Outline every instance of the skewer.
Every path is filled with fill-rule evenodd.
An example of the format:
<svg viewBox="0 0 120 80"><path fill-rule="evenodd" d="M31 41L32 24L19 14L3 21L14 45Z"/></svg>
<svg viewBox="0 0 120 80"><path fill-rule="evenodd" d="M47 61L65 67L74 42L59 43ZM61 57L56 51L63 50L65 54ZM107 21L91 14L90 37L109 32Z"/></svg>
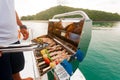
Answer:
<svg viewBox="0 0 120 80"><path fill-rule="evenodd" d="M42 57L36 57L37 60L42 59Z"/></svg>
<svg viewBox="0 0 120 80"><path fill-rule="evenodd" d="M47 72L52 68L54 68L56 64L54 63L56 62L51 62L50 65L45 65L45 64L39 67L39 70L41 74L41 76Z"/></svg>
<svg viewBox="0 0 120 80"><path fill-rule="evenodd" d="M38 63L38 66L40 66L46 63L44 62L46 61L41 61L43 62Z"/></svg>
<svg viewBox="0 0 120 80"><path fill-rule="evenodd" d="M44 64L40 66L39 65L40 69L43 69L49 66L50 65Z"/></svg>
<svg viewBox="0 0 120 80"><path fill-rule="evenodd" d="M49 67L45 68L42 70L40 70L40 75L42 76L43 75L51 69L50 65Z"/></svg>
<svg viewBox="0 0 120 80"><path fill-rule="evenodd" d="M64 48L60 45L56 45L56 43L54 42L52 43L48 43L49 45L44 49L38 51L37 53L39 57L36 58L36 59L38 62L38 64L37 64L39 68L40 74L41 76L47 72L51 69L53 68L58 64L65 59L66 59L70 56L66 56L68 55L68 51L67 53L65 49L62 49Z"/></svg>

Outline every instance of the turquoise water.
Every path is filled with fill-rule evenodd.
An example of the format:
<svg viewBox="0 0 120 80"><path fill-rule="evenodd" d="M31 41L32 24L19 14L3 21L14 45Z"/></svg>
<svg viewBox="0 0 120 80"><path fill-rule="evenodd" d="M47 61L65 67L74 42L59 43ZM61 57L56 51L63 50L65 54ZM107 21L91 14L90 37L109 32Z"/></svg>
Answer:
<svg viewBox="0 0 120 80"><path fill-rule="evenodd" d="M92 37L91 42L89 47L88 52L84 60L80 63L79 67L80 69L83 73L86 78L86 80L120 80L120 22L118 22L113 25L109 27L106 27L108 28L102 26L98 28L96 25L97 28L92 30Z"/></svg>

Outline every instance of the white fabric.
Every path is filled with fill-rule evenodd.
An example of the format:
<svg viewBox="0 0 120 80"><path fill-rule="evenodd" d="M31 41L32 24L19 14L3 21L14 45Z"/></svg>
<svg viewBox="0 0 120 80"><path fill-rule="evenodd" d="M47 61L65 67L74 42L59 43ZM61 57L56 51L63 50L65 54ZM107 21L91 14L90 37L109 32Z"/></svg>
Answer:
<svg viewBox="0 0 120 80"><path fill-rule="evenodd" d="M14 0L0 0L0 45L9 44L16 42L18 39L18 30L16 20L15 11L14 4Z"/></svg>

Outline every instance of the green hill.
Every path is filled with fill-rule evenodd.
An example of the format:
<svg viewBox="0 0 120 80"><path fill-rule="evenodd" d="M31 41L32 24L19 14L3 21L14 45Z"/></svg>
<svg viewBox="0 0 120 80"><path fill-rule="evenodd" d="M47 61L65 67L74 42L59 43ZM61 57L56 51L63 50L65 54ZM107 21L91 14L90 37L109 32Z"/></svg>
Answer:
<svg viewBox="0 0 120 80"><path fill-rule="evenodd" d="M21 17L22 20L47 20L51 18L55 15L58 14L72 11L81 10L85 12L86 14L87 12L87 14L90 18L91 19L94 21L120 21L120 15L117 13L104 12L104 11L91 10L79 8L76 8L64 6L57 6L50 8L44 11L37 13L36 15L26 16Z"/></svg>

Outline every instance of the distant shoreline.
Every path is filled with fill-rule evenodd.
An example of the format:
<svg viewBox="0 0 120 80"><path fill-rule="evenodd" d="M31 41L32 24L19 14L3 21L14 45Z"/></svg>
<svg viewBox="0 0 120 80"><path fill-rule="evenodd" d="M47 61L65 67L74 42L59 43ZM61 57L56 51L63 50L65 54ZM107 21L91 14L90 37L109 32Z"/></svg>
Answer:
<svg viewBox="0 0 120 80"><path fill-rule="evenodd" d="M21 20L24 21L28 21L39 22L48 22L48 20ZM95 22L120 22L120 21L92 21Z"/></svg>

